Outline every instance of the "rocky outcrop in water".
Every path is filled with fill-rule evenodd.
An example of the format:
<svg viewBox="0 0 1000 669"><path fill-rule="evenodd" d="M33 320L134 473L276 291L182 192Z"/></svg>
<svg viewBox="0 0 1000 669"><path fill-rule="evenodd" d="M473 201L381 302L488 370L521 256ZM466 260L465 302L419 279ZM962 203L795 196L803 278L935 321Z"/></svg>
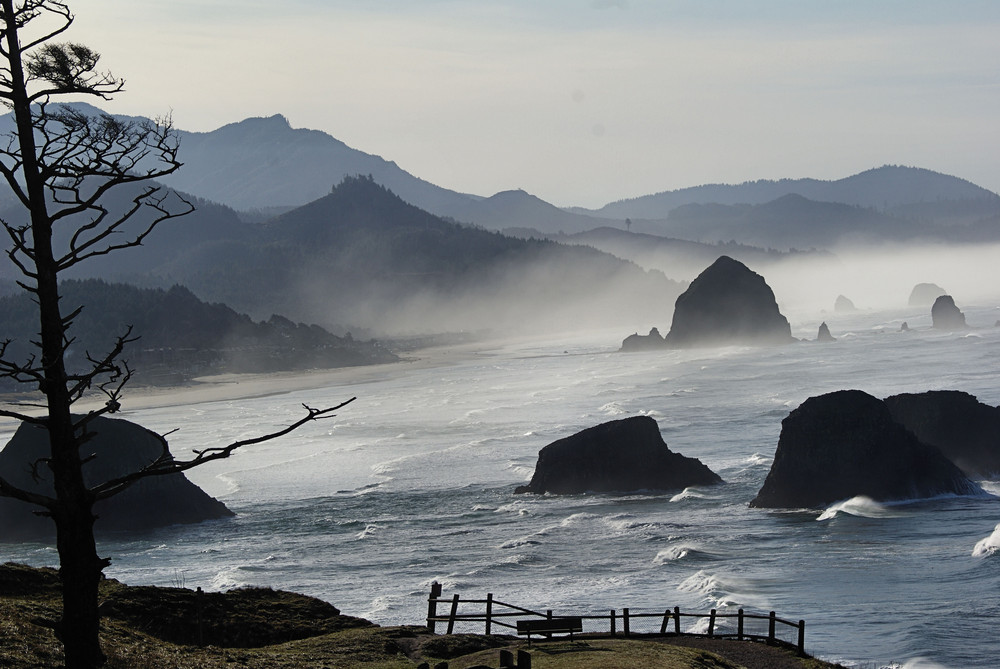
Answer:
<svg viewBox="0 0 1000 669"><path fill-rule="evenodd" d="M940 390L914 394L900 394L886 398L885 402L895 420L912 432L921 441L937 448L966 474L974 478L991 478L1000 474L1000 408L984 404L971 394L953 390Z"/></svg>
<svg viewBox="0 0 1000 669"><path fill-rule="evenodd" d="M911 432L894 420L887 405L877 398L858 390L843 390L807 399L784 419L773 463L762 487L750 505L765 508L806 508L825 507L835 502L861 495L880 501L926 498L946 494L976 494L982 491L936 448L922 442Z"/></svg>
<svg viewBox="0 0 1000 669"><path fill-rule="evenodd" d="M693 280L686 291L677 298L671 328L664 341L671 347L721 346L738 344L761 345L787 344L794 341L788 321L780 312L773 292L762 277L749 269L742 263L727 256L722 256Z"/></svg>
<svg viewBox="0 0 1000 669"><path fill-rule="evenodd" d="M670 451L661 436L655 420L647 416L638 416L600 424L549 444L540 450L535 470L529 484L516 488L515 493L529 493L576 494L588 492L625 492L682 489L691 486L722 483L722 479L698 460Z"/></svg>
<svg viewBox="0 0 1000 669"><path fill-rule="evenodd" d="M664 339L660 334L657 328L653 326L648 335L640 335L637 333L629 336L624 340L620 349L621 352L632 352L662 349L665 345Z"/></svg>
<svg viewBox="0 0 1000 669"><path fill-rule="evenodd" d="M234 515L223 503L210 496L188 480L182 473L142 479L116 496L96 502L94 509L96 515L95 532L101 536L111 532L135 532L174 524L191 523ZM141 469L161 455L164 446L158 435L136 424L124 420L99 417L89 425L94 434L81 451L96 456L84 465L83 472L89 486ZM48 432L44 427L22 423L0 454L0 475L12 484L27 490L53 496L51 474L44 465L38 467L39 479L33 479L29 466L49 453ZM0 498L0 541L52 538L54 534L52 520L33 514L39 507L9 498Z"/></svg>
<svg viewBox="0 0 1000 669"><path fill-rule="evenodd" d="M935 284L931 283L917 283L912 290L908 300L908 306L924 307L932 305L936 299L942 295L945 295L947 291Z"/></svg>
<svg viewBox="0 0 1000 669"><path fill-rule="evenodd" d="M956 306L953 298L949 295L942 295L936 299L931 309L932 325L935 329L956 330L962 330L967 328L965 317L961 310Z"/></svg>
<svg viewBox="0 0 1000 669"><path fill-rule="evenodd" d="M857 311L857 310L854 304L850 299L843 295L838 295L834 304L834 311L837 313L851 313Z"/></svg>
<svg viewBox="0 0 1000 669"><path fill-rule="evenodd" d="M818 330L816 342L832 342L836 341L836 338L832 336L826 322L822 322Z"/></svg>

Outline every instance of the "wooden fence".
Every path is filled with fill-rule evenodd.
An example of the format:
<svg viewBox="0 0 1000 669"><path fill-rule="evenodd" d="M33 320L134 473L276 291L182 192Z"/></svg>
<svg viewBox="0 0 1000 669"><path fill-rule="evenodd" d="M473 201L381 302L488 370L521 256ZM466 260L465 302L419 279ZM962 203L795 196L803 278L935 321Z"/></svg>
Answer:
<svg viewBox="0 0 1000 669"><path fill-rule="evenodd" d="M584 632L592 636L631 636L637 634L671 636L692 635L764 642L793 648L801 655L805 654L805 622L801 620L795 622L778 618L773 610L768 615L745 613L742 608L735 613L721 613L714 609L707 613L686 613L675 607L653 612L636 612L624 607L619 611L612 609L607 614L573 615L584 620ZM436 632L438 622L446 625L446 634L454 633L457 625L469 630L482 622L486 635L517 630L517 619L558 618L551 610L539 611L499 601L490 593L483 599L461 599L457 593L450 598L442 598L442 586L434 581L428 599L427 627L432 633ZM682 631L681 618L707 619L707 632Z"/></svg>

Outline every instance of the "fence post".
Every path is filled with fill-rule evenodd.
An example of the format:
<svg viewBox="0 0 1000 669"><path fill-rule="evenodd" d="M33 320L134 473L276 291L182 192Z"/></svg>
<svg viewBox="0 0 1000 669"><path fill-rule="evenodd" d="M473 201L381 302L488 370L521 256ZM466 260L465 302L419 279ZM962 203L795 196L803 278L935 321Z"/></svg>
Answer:
<svg viewBox="0 0 1000 669"><path fill-rule="evenodd" d="M738 640L741 641L743 640L744 630L744 611L741 607L738 611Z"/></svg>
<svg viewBox="0 0 1000 669"><path fill-rule="evenodd" d="M616 613L613 608L610 612L610 635L615 637L616 633Z"/></svg>
<svg viewBox="0 0 1000 669"><path fill-rule="evenodd" d="M199 586L196 590L196 616L198 632L198 646L200 647L204 646L203 629L203 618L202 614L203 606L203 589Z"/></svg>
<svg viewBox="0 0 1000 669"><path fill-rule="evenodd" d="M708 637L714 637L714 630L716 618L716 609L712 609L710 612L710 616L708 632Z"/></svg>
<svg viewBox="0 0 1000 669"><path fill-rule="evenodd" d="M446 634L451 635L453 631L455 620L456 615L459 602L459 594L456 593L453 597L452 602L451 609L449 617L448 625Z"/></svg>
<svg viewBox="0 0 1000 669"><path fill-rule="evenodd" d="M630 636L630 627L629 608L623 608L622 618L623 626L623 634L626 638Z"/></svg>
<svg viewBox="0 0 1000 669"><path fill-rule="evenodd" d="M487 593L486 602L485 627L485 635L491 635L492 612L493 598L493 593Z"/></svg>
<svg viewBox="0 0 1000 669"><path fill-rule="evenodd" d="M680 625L680 611L679 606L674 606L674 615L675 632L678 636L681 634Z"/></svg>
<svg viewBox="0 0 1000 669"><path fill-rule="evenodd" d="M660 629L660 634L662 635L666 634L666 630L670 617L670 609L666 609L663 618Z"/></svg>
<svg viewBox="0 0 1000 669"><path fill-rule="evenodd" d="M798 653L801 657L805 655L804 645L805 639L805 623L804 619L799 621L798 638Z"/></svg>
<svg viewBox="0 0 1000 669"><path fill-rule="evenodd" d="M437 602L437 598L441 595L442 587L440 583L434 581L431 585L431 589L428 601L427 628L432 635L435 631L435 623Z"/></svg>
<svg viewBox="0 0 1000 669"><path fill-rule="evenodd" d="M775 628L776 614L774 610L769 613L769 622L768 643L773 644L776 638L775 635Z"/></svg>

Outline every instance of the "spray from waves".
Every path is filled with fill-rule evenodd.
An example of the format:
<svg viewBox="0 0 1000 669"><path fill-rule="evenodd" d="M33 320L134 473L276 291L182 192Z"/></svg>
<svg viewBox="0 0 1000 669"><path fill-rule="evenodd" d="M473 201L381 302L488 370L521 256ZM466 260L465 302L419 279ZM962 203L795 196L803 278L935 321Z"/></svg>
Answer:
<svg viewBox="0 0 1000 669"><path fill-rule="evenodd" d="M762 454L755 452L751 456L747 458L745 462L749 465L753 466L768 465L772 462L773 458L772 457L768 457Z"/></svg>
<svg viewBox="0 0 1000 669"><path fill-rule="evenodd" d="M972 552L972 557L988 557L993 555L1000 551L1000 523L994 529L991 535L977 542Z"/></svg>
<svg viewBox="0 0 1000 669"><path fill-rule="evenodd" d="M747 606L764 610L770 606L766 599L750 580L729 576L724 576L703 570L699 570L676 586L679 591L699 594L714 608L718 609Z"/></svg>
<svg viewBox="0 0 1000 669"><path fill-rule="evenodd" d="M869 497L861 495L835 504L823 511L817 519L817 521L831 520L840 514L866 518L885 518L902 517L901 513L891 510L887 505L877 502Z"/></svg>
<svg viewBox="0 0 1000 669"><path fill-rule="evenodd" d="M900 669L949 669L943 665L922 657L916 657L908 660L903 664L901 665Z"/></svg>

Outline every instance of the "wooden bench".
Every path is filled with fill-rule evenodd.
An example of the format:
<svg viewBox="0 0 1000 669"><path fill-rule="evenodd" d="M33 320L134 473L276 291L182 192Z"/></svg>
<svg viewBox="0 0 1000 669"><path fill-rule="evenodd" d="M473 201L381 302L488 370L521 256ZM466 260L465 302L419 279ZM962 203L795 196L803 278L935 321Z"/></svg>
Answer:
<svg viewBox="0 0 1000 669"><path fill-rule="evenodd" d="M553 634L569 634L571 639L574 632L582 632L582 618L578 616L558 617L534 619L523 619L517 621L517 634L522 635L527 635L530 644L531 634L537 634L549 637Z"/></svg>

